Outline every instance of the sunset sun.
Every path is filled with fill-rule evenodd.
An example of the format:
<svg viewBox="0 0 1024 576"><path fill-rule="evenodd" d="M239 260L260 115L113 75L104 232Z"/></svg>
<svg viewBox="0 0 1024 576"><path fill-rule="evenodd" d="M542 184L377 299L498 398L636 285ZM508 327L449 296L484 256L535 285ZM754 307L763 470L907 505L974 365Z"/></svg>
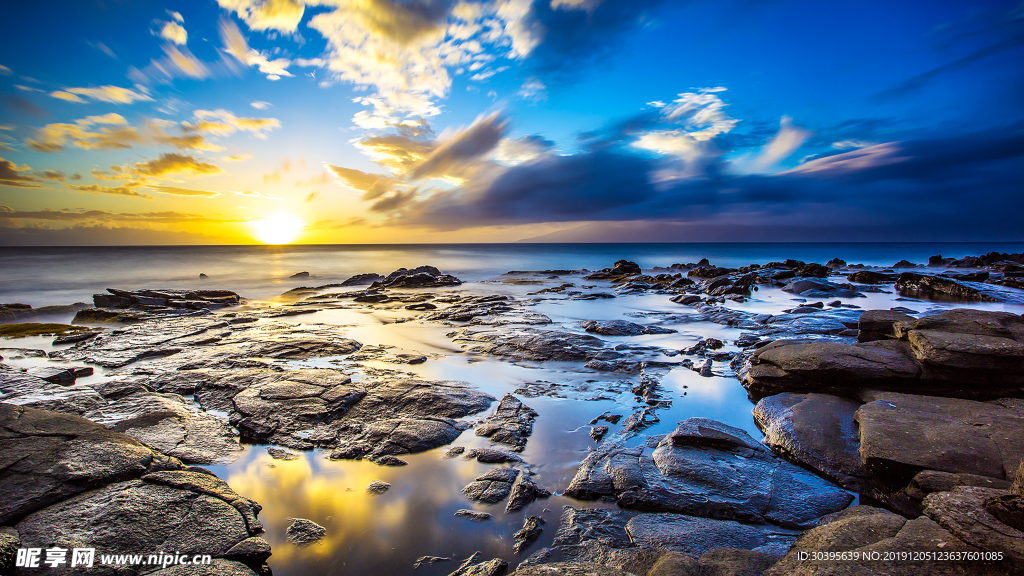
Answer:
<svg viewBox="0 0 1024 576"><path fill-rule="evenodd" d="M253 229L255 238L264 244L273 245L289 244L294 241L305 228L305 224L296 217L285 214L277 214L265 218L253 221L249 223Z"/></svg>

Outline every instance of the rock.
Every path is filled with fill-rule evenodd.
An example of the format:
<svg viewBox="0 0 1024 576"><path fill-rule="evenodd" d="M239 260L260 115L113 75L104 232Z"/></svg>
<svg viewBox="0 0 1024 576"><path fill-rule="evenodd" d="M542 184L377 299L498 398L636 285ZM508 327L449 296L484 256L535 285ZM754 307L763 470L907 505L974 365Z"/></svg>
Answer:
<svg viewBox="0 0 1024 576"><path fill-rule="evenodd" d="M913 317L899 311L887 310L868 310L861 314L858 323L858 341L863 342L897 338L895 331L895 324L902 322L911 323L915 321Z"/></svg>
<svg viewBox="0 0 1024 576"><path fill-rule="evenodd" d="M236 305L241 301L240 295L226 290L191 290L169 289L128 291L116 289L106 289L110 294L97 294L93 296L95 308L132 308L149 310L165 308L195 310L212 309Z"/></svg>
<svg viewBox="0 0 1024 576"><path fill-rule="evenodd" d="M485 521L490 519L491 515L487 513L464 509L460 509L453 514L457 517L465 518L477 522Z"/></svg>
<svg viewBox="0 0 1024 576"><path fill-rule="evenodd" d="M1009 494L1003 491L977 487L961 486L952 491L932 494L925 499L925 514L955 536L967 544L983 550L1004 552L1007 557L1007 564L1019 566L1024 560L1024 532L1021 528L1008 525L989 511L986 502Z"/></svg>
<svg viewBox="0 0 1024 576"><path fill-rule="evenodd" d="M831 297L848 298L863 296L852 287L848 288L822 279L814 278L796 278L781 288L783 291L801 295L807 298L827 298Z"/></svg>
<svg viewBox="0 0 1024 576"><path fill-rule="evenodd" d="M296 273L290 276L289 279L305 279L310 278L310 273L305 271L297 273Z"/></svg>
<svg viewBox="0 0 1024 576"><path fill-rule="evenodd" d="M383 287L390 288L405 287L409 288L422 287L437 287L458 285L463 282L454 276L441 273L437 268L430 266L422 266L410 270L403 268L396 270L383 279L372 283L371 288Z"/></svg>
<svg viewBox="0 0 1024 576"><path fill-rule="evenodd" d="M84 385L72 385L66 386L52 383L22 371L0 364L0 402L78 415L83 415L106 403L104 398L93 389Z"/></svg>
<svg viewBox="0 0 1024 576"><path fill-rule="evenodd" d="M477 332L466 329L460 330L453 335L453 340L458 344L473 351L508 357L515 359L539 361L586 361L604 348L604 341L593 336L554 330L543 330L530 328L492 332Z"/></svg>
<svg viewBox="0 0 1024 576"><path fill-rule="evenodd" d="M561 562L557 563L543 564L528 566L521 566L509 576L633 576L632 574L616 569L593 563ZM668 572L664 575L670 576Z"/></svg>
<svg viewBox="0 0 1024 576"><path fill-rule="evenodd" d="M249 352L251 356L295 360L303 360L311 358L338 356L352 354L361 348L362 344L354 340L341 338L343 339L292 339L274 342L261 343L250 347Z"/></svg>
<svg viewBox="0 0 1024 576"><path fill-rule="evenodd" d="M848 281L863 284L875 285L884 283L895 282L897 278L895 275L886 274L872 271L861 270L853 273L847 276Z"/></svg>
<svg viewBox="0 0 1024 576"><path fill-rule="evenodd" d="M178 565L147 573L153 576L256 576L256 573L244 564L234 561L218 559L212 559L211 564L207 565Z"/></svg>
<svg viewBox="0 0 1024 576"><path fill-rule="evenodd" d="M892 267L896 269L903 268L915 268L919 266L905 259L902 259L894 264Z"/></svg>
<svg viewBox="0 0 1024 576"><path fill-rule="evenodd" d="M506 451L487 448L477 448L471 450L466 454L467 458L474 458L479 462L489 464L494 464L514 462L522 462L522 458L516 454Z"/></svg>
<svg viewBox="0 0 1024 576"><path fill-rule="evenodd" d="M267 450L268 454L274 459L279 460L294 460L300 458L299 455L284 449L273 447L268 447Z"/></svg>
<svg viewBox="0 0 1024 576"><path fill-rule="evenodd" d="M342 286L370 285L376 282L382 281L385 277L379 274L373 273L364 273L362 274L358 274L347 279L339 285Z"/></svg>
<svg viewBox="0 0 1024 576"><path fill-rule="evenodd" d="M512 394L506 394L502 399L495 412L475 428L476 435L490 438L492 441L506 444L522 449L526 444L529 437L532 433L533 423L538 416L537 412L525 405Z"/></svg>
<svg viewBox="0 0 1024 576"><path fill-rule="evenodd" d="M392 486L389 483L378 480L375 480L370 482L366 489L366 491L372 494L377 495L382 494L388 490Z"/></svg>
<svg viewBox="0 0 1024 576"><path fill-rule="evenodd" d="M521 554L523 550L537 540L543 530L542 526L545 520L537 516L529 516L525 519L523 527L514 534L514 545L513 550L516 555Z"/></svg>
<svg viewBox="0 0 1024 576"><path fill-rule="evenodd" d="M417 303L406 305L405 309L409 310L418 311L433 310L437 309L437 305L427 302L420 302L422 303Z"/></svg>
<svg viewBox="0 0 1024 576"><path fill-rule="evenodd" d="M763 572L777 561L777 557L766 553L738 548L715 548L703 554L699 560L700 576L761 576Z"/></svg>
<svg viewBox="0 0 1024 576"><path fill-rule="evenodd" d="M1011 313L956 309L918 319L906 318L895 311L869 311L862 314L863 329L859 336L867 339L884 338L857 344L835 342L777 341L759 349L752 354L742 380L752 397L757 398L783 391L855 392L861 389L875 389L974 398L994 398L1019 395L1024 379L1024 319Z"/></svg>
<svg viewBox="0 0 1024 576"><path fill-rule="evenodd" d="M414 564L413 567L414 570L424 565L432 566L434 563L450 561L453 560L449 557L427 556L422 556L417 559Z"/></svg>
<svg viewBox="0 0 1024 576"><path fill-rule="evenodd" d="M590 435L595 441L600 442L604 436L609 432L609 426L596 426L591 428Z"/></svg>
<svg viewBox="0 0 1024 576"><path fill-rule="evenodd" d="M944 576L971 574L990 576L1009 574L1012 564L1005 561L999 565L980 562L960 563L925 559L925 555L906 557L895 555L885 556L885 552L906 551L922 553L941 553L978 552L978 549L965 543L927 517L910 520L880 509L862 505L853 507L824 519L820 525L802 534L782 560L764 572L764 576L834 576L883 574L897 576L915 576L921 574L938 574ZM818 560L805 559L812 553L851 553L846 561Z"/></svg>
<svg viewBox="0 0 1024 576"><path fill-rule="evenodd" d="M407 461L398 458L390 455L383 455L381 456L371 456L369 460L379 465L397 467L409 465Z"/></svg>
<svg viewBox="0 0 1024 576"><path fill-rule="evenodd" d="M647 334L662 334L675 333L675 330L663 328L655 326L645 326L623 320L609 320L605 321L587 321L580 323L586 332L609 336L631 336Z"/></svg>
<svg viewBox="0 0 1024 576"><path fill-rule="evenodd" d="M481 553L477 552L461 564L459 568L448 576L504 576L508 568L508 563L498 557L488 561L480 562Z"/></svg>
<svg viewBox="0 0 1024 576"><path fill-rule="evenodd" d="M492 470L482 475L463 488L462 492L471 500L491 504L502 501L508 496L519 473L517 469L501 467Z"/></svg>
<svg viewBox="0 0 1024 576"><path fill-rule="evenodd" d="M320 541L326 534L326 529L312 521L306 519L294 518L290 518L290 523L285 532L288 541L297 545L308 545Z"/></svg>
<svg viewBox="0 0 1024 576"><path fill-rule="evenodd" d="M786 459L799 465L816 471L828 479L852 490L860 490L864 479L868 473L860 458L860 446L859 433L854 416L861 403L840 397L814 393L806 394L783 393L761 399L754 408L753 415L758 428L765 434L764 443Z"/></svg>
<svg viewBox="0 0 1024 576"><path fill-rule="evenodd" d="M676 430L662 439L651 456L644 456L644 447L604 449L593 452L585 459L564 493L568 496L586 500L615 496L620 506L628 509L677 513L719 519L732 519L764 524L769 523L787 527L807 527L820 517L843 508L852 500L851 496L808 472L772 455L770 451L743 431L712 420L691 418L680 423Z"/></svg>
<svg viewBox="0 0 1024 576"><path fill-rule="evenodd" d="M701 302L701 297L694 295L680 295L669 299L673 302L685 305L693 305Z"/></svg>
<svg viewBox="0 0 1024 576"><path fill-rule="evenodd" d="M943 300L962 301L995 302L1010 302L1019 303L1024 302L1024 290L1012 288L959 280L937 276L932 276L909 272L903 272L895 283L895 287L902 296Z"/></svg>
<svg viewBox="0 0 1024 576"><path fill-rule="evenodd" d="M982 475L1000 479L1011 477L1024 457L1024 401L1008 400L998 403L891 393L874 393L867 397L869 401L858 409L855 417L860 429L860 457L872 474L904 485L921 469Z"/></svg>
<svg viewBox="0 0 1024 576"><path fill-rule="evenodd" d="M506 508L506 513L515 512L525 507L538 498L547 498L551 496L550 491L537 485L530 477L525 474L520 474L516 479L512 486L511 491Z"/></svg>
<svg viewBox="0 0 1024 576"><path fill-rule="evenodd" d="M242 562L251 566L253 565L258 566L262 564L272 555L270 544L262 537L254 536L240 542L227 551L225 557Z"/></svg>

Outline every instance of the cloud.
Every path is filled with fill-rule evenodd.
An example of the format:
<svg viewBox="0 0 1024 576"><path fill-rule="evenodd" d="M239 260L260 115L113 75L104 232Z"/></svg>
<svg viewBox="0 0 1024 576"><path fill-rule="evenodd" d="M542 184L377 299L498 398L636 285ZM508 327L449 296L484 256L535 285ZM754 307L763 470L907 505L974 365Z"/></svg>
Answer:
<svg viewBox="0 0 1024 576"><path fill-rule="evenodd" d="M126 126L127 122L123 117L115 113L110 113L105 115L87 117L71 123L63 123L49 124L36 130L36 138L25 139L25 144L34 151L54 153L65 149L65 145L69 142L82 149L88 150L97 149L103 150L132 148L133 144L145 143L145 137L134 127ZM120 126L113 128L90 128L95 125Z"/></svg>
<svg viewBox="0 0 1024 576"><path fill-rule="evenodd" d="M174 153L163 153L158 158L147 161L137 163L121 169L126 173L138 176L146 176L159 177L174 174L207 175L221 173L222 171L218 166L198 160L192 156Z"/></svg>
<svg viewBox="0 0 1024 576"><path fill-rule="evenodd" d="M39 180L31 176L22 173L32 169L26 165L20 167L8 160L0 158L0 186L24 187L37 188L41 187Z"/></svg>
<svg viewBox="0 0 1024 576"><path fill-rule="evenodd" d="M151 196L137 192L134 187L128 184L114 187L106 187L95 184L87 185L79 185L67 184L68 188L73 191L96 194L122 196L148 199L152 199Z"/></svg>
<svg viewBox="0 0 1024 576"><path fill-rule="evenodd" d="M412 166L408 173L409 178L414 179L449 176L459 178L473 161L489 153L498 143L508 129L508 120L501 114L496 112L486 116L480 116L467 128L457 131L448 138L440 139L438 145L423 159Z"/></svg>
<svg viewBox="0 0 1024 576"><path fill-rule="evenodd" d="M170 211L159 211L135 213L129 212L113 212L102 210L45 209L36 211L24 211L14 210L7 206L0 206L0 217L7 219L20 220L37 220L94 223L127 222L135 222L175 224L195 222L208 223L227 223L244 221L239 219L211 218L203 215Z"/></svg>
<svg viewBox="0 0 1024 576"><path fill-rule="evenodd" d="M187 41L187 30L177 22L173 21L169 21L164 24L159 33L159 36L164 39L179 45L185 45Z"/></svg>
<svg viewBox="0 0 1024 576"><path fill-rule="evenodd" d="M38 176L51 180L63 181L67 178L66 174L60 171L54 170L44 170L36 172Z"/></svg>
<svg viewBox="0 0 1024 576"><path fill-rule="evenodd" d="M554 143L538 135L532 135L517 139L503 138L494 151L493 158L502 164L515 165L532 160L546 153L553 148Z"/></svg>
<svg viewBox="0 0 1024 576"><path fill-rule="evenodd" d="M906 161L909 157L901 155L901 145L895 141L866 147L840 154L831 155L806 162L786 172L786 174L801 175L829 178L838 177L870 169Z"/></svg>
<svg viewBox="0 0 1024 576"><path fill-rule="evenodd" d="M148 188L156 192L164 194L180 196L212 198L221 195L217 192L194 190L171 186L148 186Z"/></svg>
<svg viewBox="0 0 1024 576"><path fill-rule="evenodd" d="M9 76L12 74L12 70L6 66L2 65L0 65L0 75L5 76Z"/></svg>
<svg viewBox="0 0 1024 576"><path fill-rule="evenodd" d="M392 191L395 187L404 186L402 181L385 176L368 173L353 169L329 165L328 169L336 175L345 185L354 190L363 192L362 200L372 200L378 198L388 192Z"/></svg>
<svg viewBox="0 0 1024 576"><path fill-rule="evenodd" d="M261 197L261 194L259 192L251 191L234 191L233 194L241 196L250 197Z"/></svg>
<svg viewBox="0 0 1024 576"><path fill-rule="evenodd" d="M221 19L219 26L220 35L226 51L230 55L245 66L255 66L270 80L277 80L284 76L293 76L286 68L292 63L285 58L271 60L264 54L249 47L248 43L235 23L228 19Z"/></svg>
<svg viewBox="0 0 1024 576"><path fill-rule="evenodd" d="M261 118L239 117L224 109L215 110L196 110L193 114L197 121L192 123L182 122L183 128L189 132L211 134L218 136L226 136L238 131L250 132L260 138L266 138L265 132L281 126L280 122L273 118Z"/></svg>
<svg viewBox="0 0 1024 576"><path fill-rule="evenodd" d="M217 0L222 8L234 11L252 30L277 30L290 33L296 31L304 12L304 3L293 0Z"/></svg>
<svg viewBox="0 0 1024 576"><path fill-rule="evenodd" d="M121 104L130 104L137 101L152 101L152 98L145 94L134 91L130 89L108 85L95 88L70 88L60 91L51 92L51 96L73 102L80 103L87 102L83 97L97 101Z"/></svg>
<svg viewBox="0 0 1024 576"><path fill-rule="evenodd" d="M259 110L263 110L273 105L268 102L262 101L253 101L250 105L255 108Z"/></svg>
<svg viewBox="0 0 1024 576"><path fill-rule="evenodd" d="M812 136L811 132L792 124L792 118L783 115L780 122L780 128L777 134L768 142L759 155L752 163L754 170L763 171L773 167L796 151L806 140Z"/></svg>
<svg viewBox="0 0 1024 576"><path fill-rule="evenodd" d="M26 226L14 227L0 226L0 245L9 246L90 246L123 245L161 245L194 244L205 245L225 243L224 239L190 232L159 230L144 227L97 225L92 226L78 224L68 227L51 229L47 227Z"/></svg>
<svg viewBox="0 0 1024 576"><path fill-rule="evenodd" d="M240 162L245 161L252 158L252 154L235 154L237 155L222 156L221 159L225 161L232 162Z"/></svg>
<svg viewBox="0 0 1024 576"><path fill-rule="evenodd" d="M157 68L169 77L181 76L196 79L205 79L213 74L206 64L193 55L188 49L179 49L172 45L168 44L162 47L167 57L161 61L153 61Z"/></svg>
<svg viewBox="0 0 1024 576"><path fill-rule="evenodd" d="M536 101L546 100L547 97L545 84L536 78L530 78L522 84L517 94L524 99Z"/></svg>

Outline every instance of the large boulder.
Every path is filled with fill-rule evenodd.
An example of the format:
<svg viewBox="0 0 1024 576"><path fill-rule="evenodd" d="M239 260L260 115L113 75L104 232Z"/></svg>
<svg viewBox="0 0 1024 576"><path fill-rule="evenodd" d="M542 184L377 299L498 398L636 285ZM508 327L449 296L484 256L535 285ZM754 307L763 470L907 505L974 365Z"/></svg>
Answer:
<svg viewBox="0 0 1024 576"><path fill-rule="evenodd" d="M925 499L925 514L955 536L967 544L989 552L1000 552L1005 555L1007 564L1024 566L1024 526L1010 526L1000 518L992 514L988 502L1008 495L1006 491L980 487L960 486L951 491L932 494Z"/></svg>
<svg viewBox="0 0 1024 576"><path fill-rule="evenodd" d="M592 452L584 461L564 493L569 496L584 499L614 497L622 507L637 510L681 513L705 518L737 520L788 527L807 527L826 514L842 509L850 503L852 496L810 473L774 456L770 451L743 431L712 420L691 417L661 440L650 456L645 455L643 446L632 448L613 448Z"/></svg>
<svg viewBox="0 0 1024 576"><path fill-rule="evenodd" d="M1004 302L1024 303L1024 290L1014 288L937 276L926 275L912 272L903 272L895 282L895 287L901 295L945 301Z"/></svg>
<svg viewBox="0 0 1024 576"><path fill-rule="evenodd" d="M860 343L779 340L761 348L752 354L741 381L754 399L781 392L832 392L855 396L860 390L875 389L924 394L984 399L1023 395L1024 391L1024 318L1010 313L964 309L956 309L917 319L893 311L868 311L861 316Z"/></svg>

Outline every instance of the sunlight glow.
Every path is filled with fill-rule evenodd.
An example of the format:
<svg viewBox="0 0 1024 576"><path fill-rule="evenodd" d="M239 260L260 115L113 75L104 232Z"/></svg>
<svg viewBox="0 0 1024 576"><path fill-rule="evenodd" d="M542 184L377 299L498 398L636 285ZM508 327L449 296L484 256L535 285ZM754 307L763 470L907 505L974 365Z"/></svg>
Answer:
<svg viewBox="0 0 1024 576"><path fill-rule="evenodd" d="M288 244L292 242L301 234L305 227L305 223L294 216L283 214L277 214L262 219L249 222L253 229L255 237L261 242L272 245Z"/></svg>

